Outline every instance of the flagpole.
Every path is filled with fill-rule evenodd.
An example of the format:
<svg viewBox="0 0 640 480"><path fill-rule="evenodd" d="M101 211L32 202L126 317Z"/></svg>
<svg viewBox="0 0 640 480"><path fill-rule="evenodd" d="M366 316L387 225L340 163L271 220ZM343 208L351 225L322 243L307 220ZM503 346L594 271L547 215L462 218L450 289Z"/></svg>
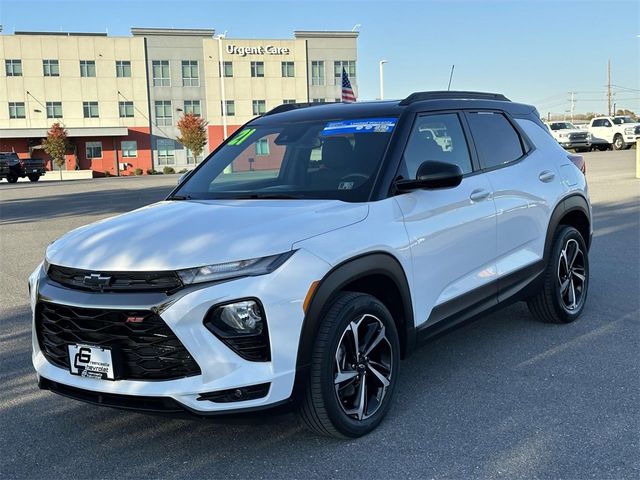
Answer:
<svg viewBox="0 0 640 480"><path fill-rule="evenodd" d="M383 59L379 61L379 76L380 96L380 100L384 100L384 78L383 65L388 61Z"/></svg>

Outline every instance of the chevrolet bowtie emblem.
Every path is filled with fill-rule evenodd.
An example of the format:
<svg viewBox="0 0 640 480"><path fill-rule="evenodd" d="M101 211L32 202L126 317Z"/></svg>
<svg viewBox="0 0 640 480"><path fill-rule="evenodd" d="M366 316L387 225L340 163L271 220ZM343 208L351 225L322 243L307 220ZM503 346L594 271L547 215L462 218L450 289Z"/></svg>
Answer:
<svg viewBox="0 0 640 480"><path fill-rule="evenodd" d="M99 287L99 288L110 285L111 280L111 276L103 276L97 273L92 273L92 274L84 276L83 280L83 284L87 286L94 287Z"/></svg>

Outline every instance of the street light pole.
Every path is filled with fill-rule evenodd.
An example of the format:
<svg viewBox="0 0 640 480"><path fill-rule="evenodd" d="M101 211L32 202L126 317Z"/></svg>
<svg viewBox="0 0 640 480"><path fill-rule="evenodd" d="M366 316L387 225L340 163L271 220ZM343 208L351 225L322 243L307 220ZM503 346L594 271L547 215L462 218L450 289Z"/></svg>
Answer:
<svg viewBox="0 0 640 480"><path fill-rule="evenodd" d="M380 100L384 100L384 78L383 65L388 62L386 61L388 60L380 60L379 63L379 72L380 92Z"/></svg>

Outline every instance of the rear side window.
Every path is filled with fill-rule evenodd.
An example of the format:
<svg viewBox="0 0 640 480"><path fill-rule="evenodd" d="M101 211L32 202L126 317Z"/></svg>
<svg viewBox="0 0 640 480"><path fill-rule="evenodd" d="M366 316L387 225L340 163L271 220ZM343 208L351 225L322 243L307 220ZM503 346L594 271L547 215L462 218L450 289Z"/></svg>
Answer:
<svg viewBox="0 0 640 480"><path fill-rule="evenodd" d="M481 164L483 168L490 168L507 164L516 160L523 156L524 152L521 139L518 133L503 114L491 112L473 112L468 114L469 124L479 158Z"/></svg>

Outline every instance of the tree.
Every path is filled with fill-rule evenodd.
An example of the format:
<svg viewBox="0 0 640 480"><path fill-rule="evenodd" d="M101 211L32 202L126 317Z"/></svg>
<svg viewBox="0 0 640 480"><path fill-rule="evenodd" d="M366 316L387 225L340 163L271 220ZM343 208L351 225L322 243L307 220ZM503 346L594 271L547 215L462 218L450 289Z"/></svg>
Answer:
<svg viewBox="0 0 640 480"><path fill-rule="evenodd" d="M48 131L47 136L42 142L45 152L52 157L53 162L60 168L60 178L62 181L62 167L65 163L65 154L69 147L68 135L65 129L57 122L52 124L51 129Z"/></svg>
<svg viewBox="0 0 640 480"><path fill-rule="evenodd" d="M201 155L207 142L207 135L206 130L207 122L200 117L192 113L189 113L185 115L178 121L177 126L180 131L180 136L176 139L184 146L191 151L195 158Z"/></svg>

